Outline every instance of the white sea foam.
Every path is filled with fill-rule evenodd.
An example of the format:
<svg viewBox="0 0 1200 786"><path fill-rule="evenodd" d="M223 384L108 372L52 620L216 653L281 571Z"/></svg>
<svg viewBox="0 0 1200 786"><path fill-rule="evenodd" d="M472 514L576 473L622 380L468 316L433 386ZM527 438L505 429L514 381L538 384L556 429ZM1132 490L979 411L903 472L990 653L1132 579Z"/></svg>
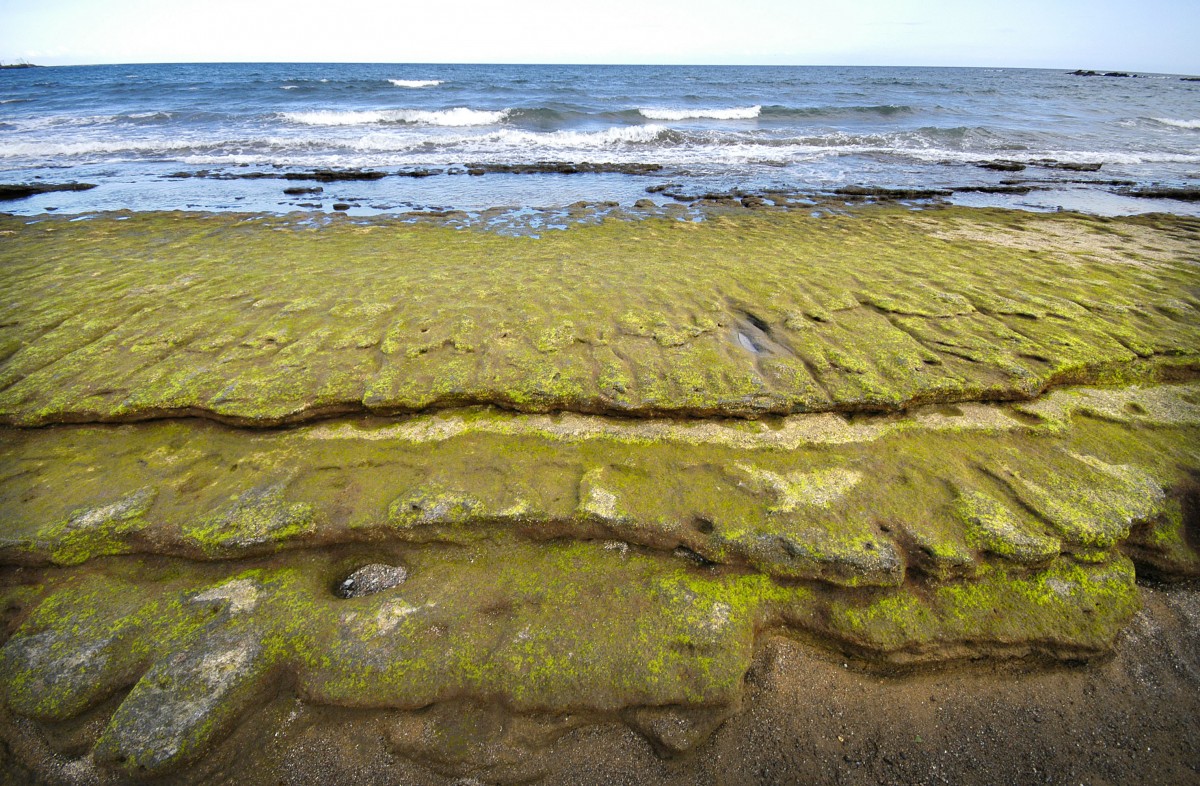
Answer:
<svg viewBox="0 0 1200 786"><path fill-rule="evenodd" d="M296 85L284 85L280 87L280 89L285 90L293 90L298 88L298 86Z"/></svg>
<svg viewBox="0 0 1200 786"><path fill-rule="evenodd" d="M693 119L737 120L746 119L753 119L759 117L762 107L756 105L749 107L714 109L701 108L697 109L643 108L638 109L640 114L651 120L674 121Z"/></svg>
<svg viewBox="0 0 1200 786"><path fill-rule="evenodd" d="M1200 129L1200 119L1185 120L1168 118L1153 118L1154 121L1161 124L1174 127L1188 129Z"/></svg>
<svg viewBox="0 0 1200 786"><path fill-rule="evenodd" d="M344 111L324 110L283 113L279 116L290 122L306 125L324 126L368 125L386 123L402 123L444 126L465 126L490 125L502 122L511 110L477 110L464 107L456 107L450 109L435 111L406 109L402 110L380 110Z"/></svg>
<svg viewBox="0 0 1200 786"><path fill-rule="evenodd" d="M391 84L397 87L406 88L421 88L438 86L445 82L442 80L413 80L387 79Z"/></svg>
<svg viewBox="0 0 1200 786"><path fill-rule="evenodd" d="M573 151L595 151L610 148L621 148L632 145L650 145L670 141L679 135L662 125L652 125L617 127L592 132L574 131L537 132L514 129L503 129L483 134L465 134L433 138L423 137L412 146L465 149L477 155L485 155L493 151L508 153L536 150L549 154ZM355 142L356 149L369 149L375 145L389 146L395 138L388 135L369 135Z"/></svg>

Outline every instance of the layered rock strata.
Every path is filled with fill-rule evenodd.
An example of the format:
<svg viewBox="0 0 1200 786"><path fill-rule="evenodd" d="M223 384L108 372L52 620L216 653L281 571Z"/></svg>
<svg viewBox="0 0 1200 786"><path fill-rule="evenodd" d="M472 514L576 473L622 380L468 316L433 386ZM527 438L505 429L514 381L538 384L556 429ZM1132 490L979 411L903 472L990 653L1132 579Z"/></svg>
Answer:
<svg viewBox="0 0 1200 786"><path fill-rule="evenodd" d="M120 221L3 220L0 382L0 594L5 612L0 662L3 737L33 770L120 781L187 771L238 728L291 694L306 705L425 718L466 705L492 742L457 758L398 721L390 747L460 773L599 721L628 723L664 756L683 756L740 706L756 640L779 633L866 660L903 666L960 658L1028 656L1074 660L1103 655L1140 605L1136 578L1200 575L1200 340L1196 221L1163 217L1114 220L949 209L914 213L890 207L846 215L713 215L706 223L614 222L530 239L385 222L308 228L292 219L137 214Z"/></svg>

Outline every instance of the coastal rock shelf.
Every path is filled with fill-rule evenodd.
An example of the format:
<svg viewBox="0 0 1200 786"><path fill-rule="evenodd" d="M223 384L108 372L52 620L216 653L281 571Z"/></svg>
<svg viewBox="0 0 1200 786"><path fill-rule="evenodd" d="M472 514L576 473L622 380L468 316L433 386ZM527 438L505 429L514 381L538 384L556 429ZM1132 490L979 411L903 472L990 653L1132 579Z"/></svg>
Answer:
<svg viewBox="0 0 1200 786"><path fill-rule="evenodd" d="M896 670L961 659L1029 657L1059 662L1106 656L1142 606L1138 580L1200 577L1200 221L1163 216L1116 219L890 206L844 214L710 212L704 221L611 221L523 238L416 222L334 220L316 229L305 218L156 214L0 221L0 777L77 783L205 782L218 759L241 782L279 783L289 754L320 757L337 729L375 729L326 759L372 744L430 774L526 782L557 740L606 724L641 736L663 760L685 756L745 705L755 659L783 641L848 665Z"/></svg>
<svg viewBox="0 0 1200 786"><path fill-rule="evenodd" d="M669 756L689 750L738 708L758 635L781 631L863 658L899 664L991 655L1085 658L1104 653L1139 605L1134 566L1158 577L1199 576L1200 384L1061 390L1029 403L927 407L892 416L797 415L770 421L641 421L577 415L519 415L481 408L387 420L330 421L282 430L248 431L198 419L0 431L5 454L0 551L11 634L0 650L0 689L11 713L44 724L62 724L109 706L86 752L88 765L133 775L161 773L195 759L287 685L307 704L414 711L466 699L517 716L553 714L558 735L590 719L623 719Z"/></svg>
<svg viewBox="0 0 1200 786"><path fill-rule="evenodd" d="M201 415L243 425L275 425L352 412L390 414L483 403L528 412L567 411L657 416L742 416L822 411L894 411L918 403L1032 398L1051 385L1150 381L1193 377L1200 366L1197 273L1200 221L1176 217L1108 219L949 208L918 212L892 207L836 216L789 212L710 217L706 222L612 221L531 238L395 221L359 224L345 217L318 228L298 218L141 214L89 220L0 218L0 422L24 426L63 422L124 421L175 415Z"/></svg>

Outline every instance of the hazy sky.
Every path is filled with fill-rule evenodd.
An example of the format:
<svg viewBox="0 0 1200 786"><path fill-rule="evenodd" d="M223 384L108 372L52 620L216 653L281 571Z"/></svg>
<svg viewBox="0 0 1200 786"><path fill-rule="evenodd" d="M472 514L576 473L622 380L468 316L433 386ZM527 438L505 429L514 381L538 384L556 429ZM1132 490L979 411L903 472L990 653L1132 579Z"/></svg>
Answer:
<svg viewBox="0 0 1200 786"><path fill-rule="evenodd" d="M0 61L24 60L45 64L238 61L385 62L634 63L941 65L1116 69L1180 73L1200 73L1200 0L741 0L454 0L450 2L377 0L0 0Z"/></svg>

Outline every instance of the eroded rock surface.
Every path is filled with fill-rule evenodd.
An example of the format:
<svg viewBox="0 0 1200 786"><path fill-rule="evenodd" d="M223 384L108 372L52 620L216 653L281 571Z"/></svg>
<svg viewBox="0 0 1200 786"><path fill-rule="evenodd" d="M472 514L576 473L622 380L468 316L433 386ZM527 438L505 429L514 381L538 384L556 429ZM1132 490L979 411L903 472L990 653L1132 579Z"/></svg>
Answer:
<svg viewBox="0 0 1200 786"><path fill-rule="evenodd" d="M967 658L1025 656L1077 660L1105 654L1139 608L1138 572L1168 579L1200 575L1200 336L1195 221L1161 218L1106 220L954 210L920 213L883 209L835 218L782 214L710 218L709 223L608 223L536 239L342 220L312 233L281 220L157 215L84 223L4 219L0 359L0 735L18 752L40 749L66 781L131 781L190 771L241 722L292 723L279 701L383 718L380 745L442 773L529 780L522 753L599 724L636 730L664 760L686 756L743 706L747 674L763 636L790 636L850 658L898 666ZM288 734L317 751L324 742L301 728Z"/></svg>
<svg viewBox="0 0 1200 786"><path fill-rule="evenodd" d="M1200 363L1195 268L1200 229L1194 219L1163 217L1106 219L947 208L923 213L879 207L869 214L815 217L799 212L713 217L699 224L666 220L616 221L528 238L388 222L361 225L343 218L317 229L274 218L139 213L117 223L0 219L0 289L11 294L0 307L0 421L22 425L199 414L241 424L270 425L348 412L392 413L489 403L521 411L751 417L812 411L897 410L916 403L1032 398L1051 385L1147 381L1195 374Z"/></svg>

